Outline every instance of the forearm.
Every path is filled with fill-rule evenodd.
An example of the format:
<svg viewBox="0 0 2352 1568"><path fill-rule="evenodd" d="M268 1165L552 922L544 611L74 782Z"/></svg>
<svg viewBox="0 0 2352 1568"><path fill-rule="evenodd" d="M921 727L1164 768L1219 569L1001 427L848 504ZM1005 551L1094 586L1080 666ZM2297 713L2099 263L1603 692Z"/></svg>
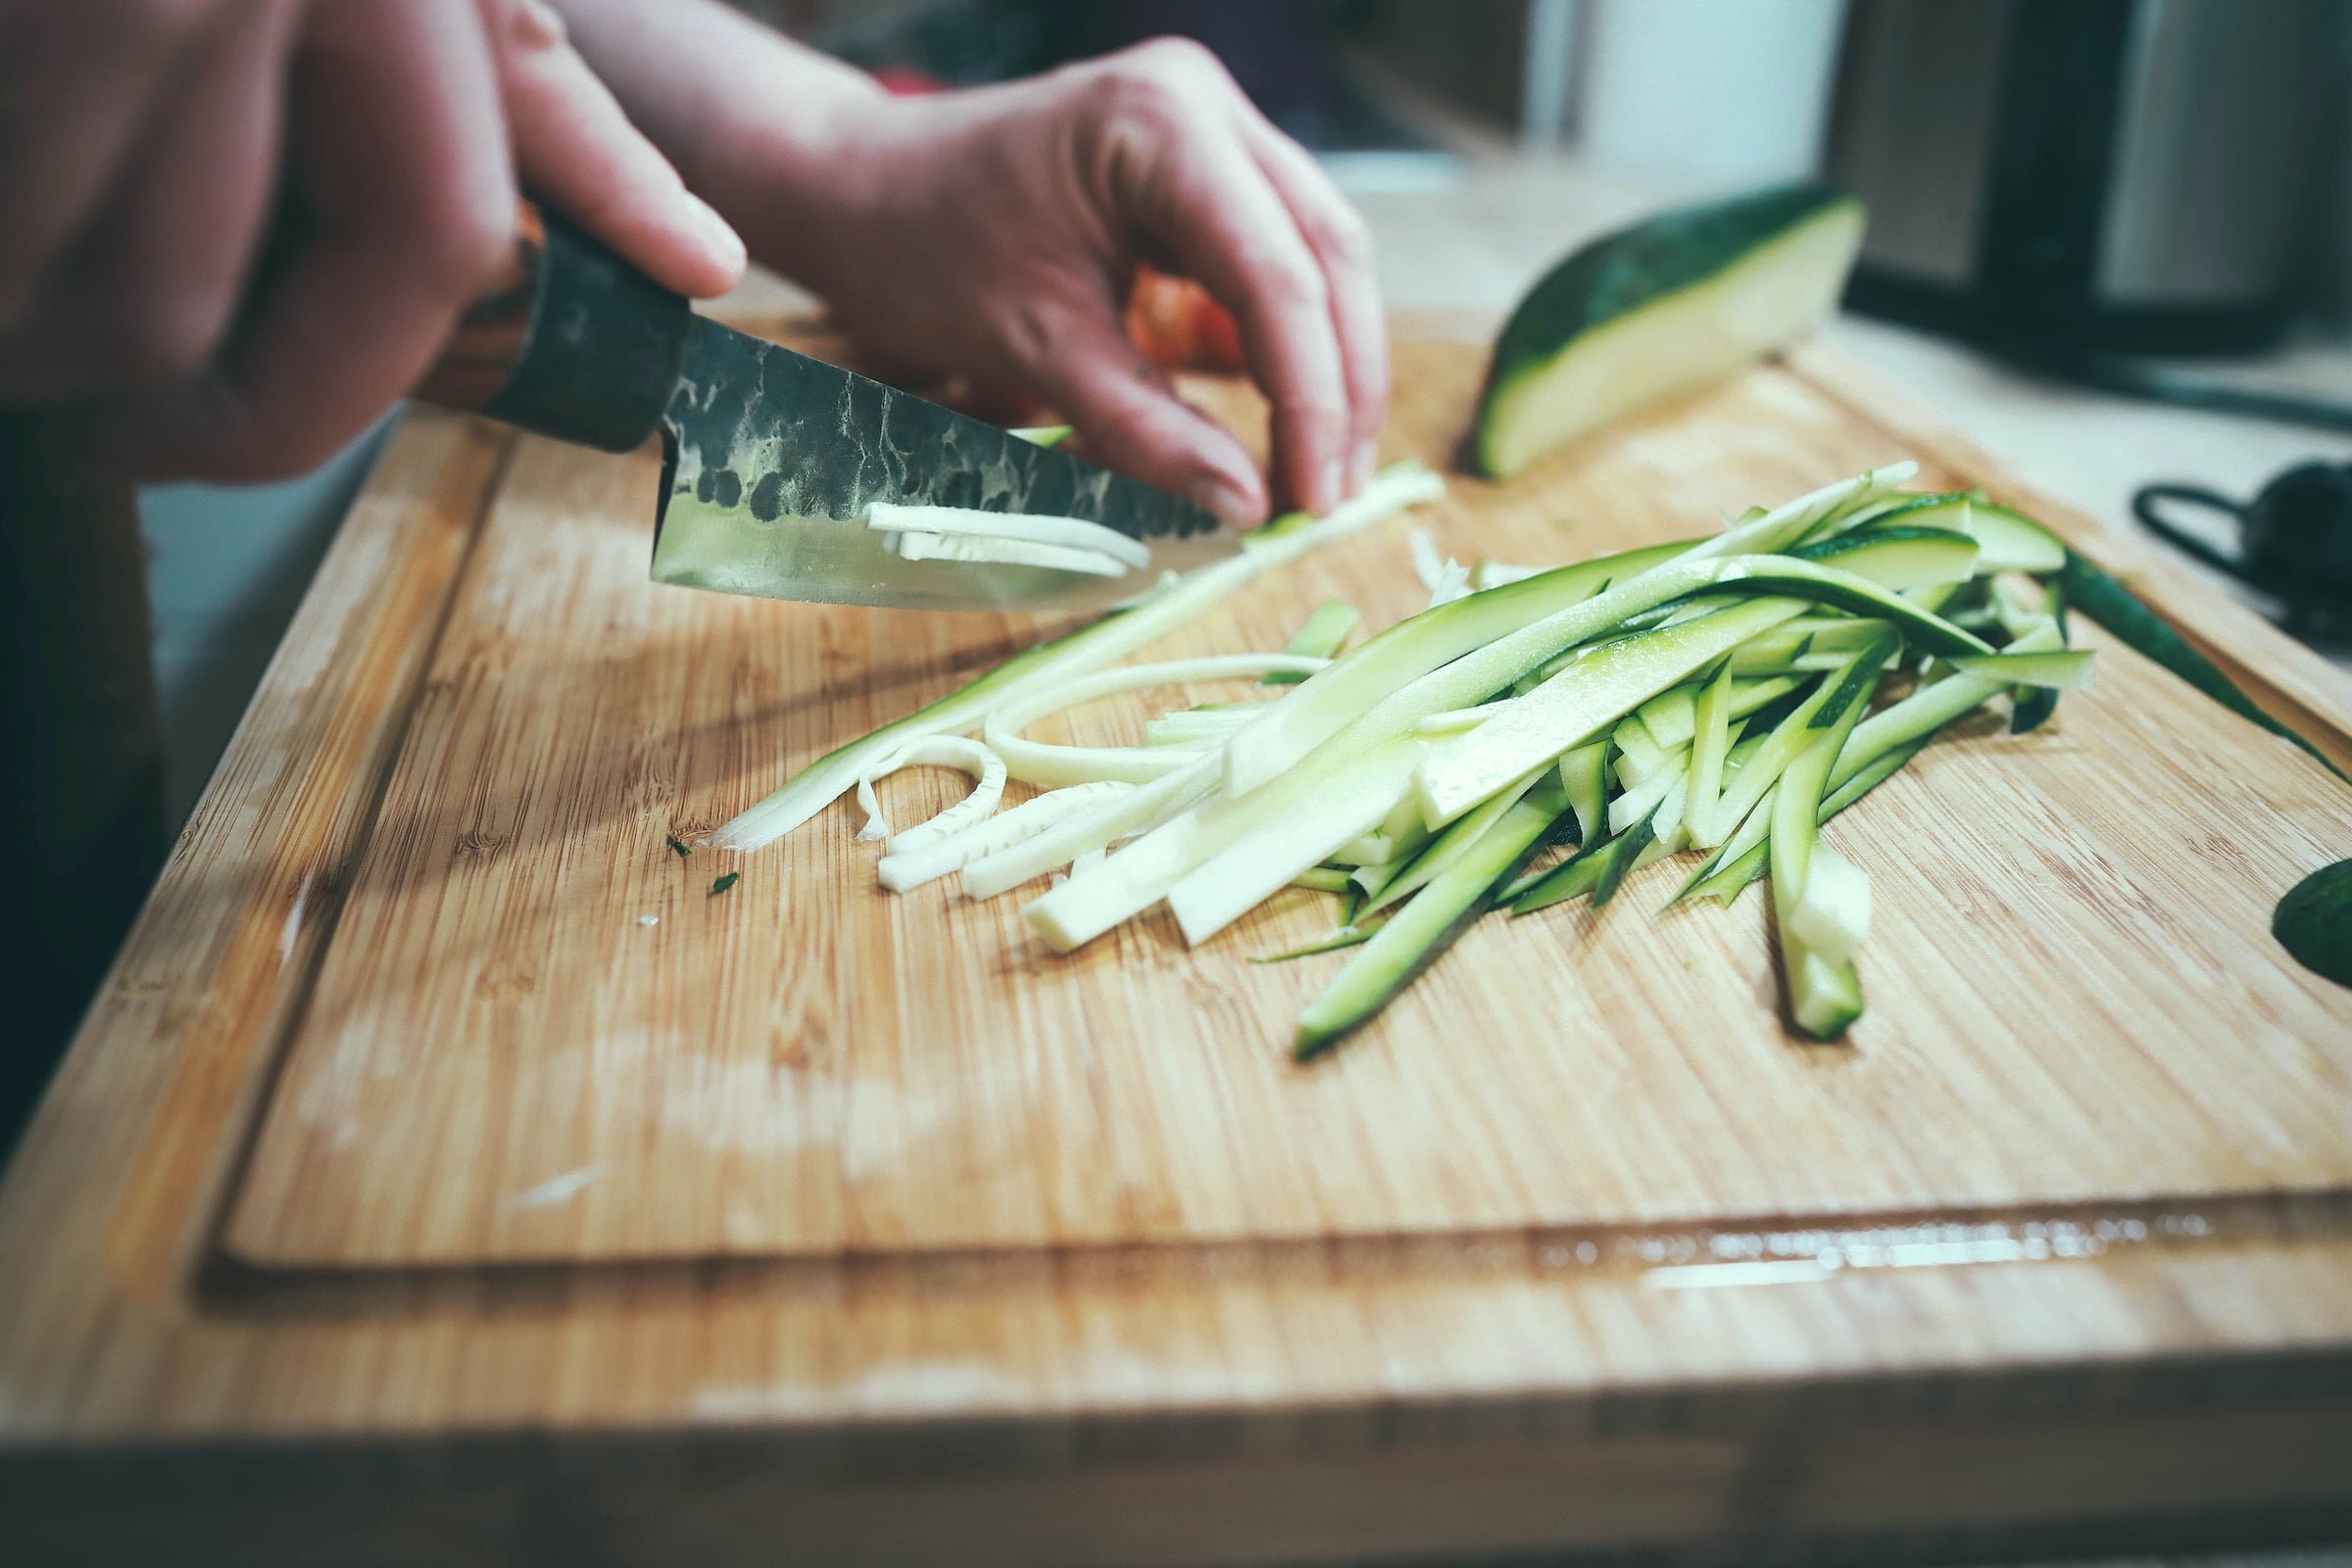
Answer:
<svg viewBox="0 0 2352 1568"><path fill-rule="evenodd" d="M717 0L555 0L578 47L637 123L679 169L689 185L737 226L759 261L822 289L819 245L832 218L856 192L846 190L853 148L888 96L870 77L778 33Z"/></svg>

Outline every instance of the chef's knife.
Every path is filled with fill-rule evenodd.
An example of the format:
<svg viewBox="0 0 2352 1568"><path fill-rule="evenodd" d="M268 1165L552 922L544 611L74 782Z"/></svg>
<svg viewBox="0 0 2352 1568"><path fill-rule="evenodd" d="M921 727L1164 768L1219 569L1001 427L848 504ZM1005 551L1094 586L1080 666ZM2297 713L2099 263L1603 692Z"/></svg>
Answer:
<svg viewBox="0 0 2352 1568"><path fill-rule="evenodd" d="M653 578L663 583L791 600L946 610L1101 606L1138 596L1155 572L1108 579L1033 566L902 559L861 518L872 501L1068 515L1102 523L1152 547L1155 566L1185 566L1239 544L1209 513L1176 497L868 378L710 321L567 223L525 204L516 253L499 288L469 311L419 396L574 443L619 453L659 432L665 454L653 555Z"/></svg>

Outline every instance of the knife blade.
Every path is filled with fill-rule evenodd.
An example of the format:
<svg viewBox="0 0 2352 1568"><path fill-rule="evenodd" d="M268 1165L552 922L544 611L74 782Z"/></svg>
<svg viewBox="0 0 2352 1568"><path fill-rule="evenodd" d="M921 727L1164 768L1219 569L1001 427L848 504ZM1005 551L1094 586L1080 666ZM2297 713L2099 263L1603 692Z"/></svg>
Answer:
<svg viewBox="0 0 2352 1568"><path fill-rule="evenodd" d="M1192 503L872 379L710 320L564 221L525 204L517 253L500 286L469 311L419 396L580 444L626 452L657 431L664 442L651 575L667 584L787 600L932 610L1059 609L1114 605L1149 590L1157 571L1106 578L1035 566L903 559L861 517L873 501L1062 514L1104 524L1152 547L1154 568L1182 569L1239 548L1239 537Z"/></svg>

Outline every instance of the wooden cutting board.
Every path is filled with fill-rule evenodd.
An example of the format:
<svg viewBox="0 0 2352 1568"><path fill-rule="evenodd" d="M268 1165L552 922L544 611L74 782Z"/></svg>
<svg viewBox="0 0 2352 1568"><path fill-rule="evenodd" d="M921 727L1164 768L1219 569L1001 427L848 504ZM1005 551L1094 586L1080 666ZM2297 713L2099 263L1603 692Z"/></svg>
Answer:
<svg viewBox="0 0 2352 1568"><path fill-rule="evenodd" d="M1063 958L1025 939L1013 898L883 894L848 803L764 853L672 855L819 753L940 694L1042 633L1025 619L813 609L660 589L644 579L653 458L608 459L423 415L395 437L0 1197L0 1258L45 1283L0 1298L0 1497L76 1524L55 1446L119 1481L128 1439L260 1440L324 1429L402 1446L542 1427L593 1441L574 1506L662 1510L696 1494L612 1435L650 1426L757 1441L771 1504L893 1561L972 1548L971 1520L1019 1497L1087 1527L1004 1547L1006 1562L1746 1540L2276 1501L2352 1503L2352 1472L2318 1458L2352 1432L2341 1373L2352 1339L2352 994L2299 970L2267 936L2270 906L2301 874L2352 851L2352 790L2094 632L2100 684L2027 738L1984 721L1937 745L1832 830L1875 883L1868 1014L1843 1047L1804 1044L1780 1024L1764 898L1659 912L1679 868L1639 875L1613 907L1484 922L1377 1025L1322 1065L1289 1062L1289 1020L1346 959L1251 964L1328 926L1330 900L1295 893L1195 951L1157 914ZM1984 484L2118 558L2103 539L1816 349L1497 487L1461 477L1414 525L1460 559L1554 562L1689 533L1863 467L1916 455L1928 486ZM2143 1462L2067 1491L2026 1460L1972 1489L1756 1469L1829 1389L1877 1390L1861 1426L1802 1420L1823 1465L1980 1440L2028 1455L2052 1416L2123 1423L2099 1441ZM1382 625L1424 601L1396 525L1279 572L1152 656L1278 647L1320 599L1345 596ZM2352 759L2352 699L2341 676L2239 611L2150 571L2150 595L2338 758ZM1385 454L1450 466L1483 366L1481 349L1404 329ZM1171 1459L1209 1465L1193 1484L1290 1487L1310 1527L1259 1503L1214 1527L1148 1502ZM965 1501L885 1525L842 1484L947 1475ZM2236 1366L2228 1463L2211 1423L2179 1426L2181 1367ZM1110 740L1207 689L1102 703L1042 733ZM1492 1490L1491 1507L1453 1519L1361 1511L1366 1485L1401 1497ZM231 1468L232 1486L178 1500L174 1529L283 1486ZM942 779L886 785L896 815L951 799ZM1230 387L1202 390L1246 430L1258 412ZM1566 1509L1561 1475L1606 1481Z"/></svg>

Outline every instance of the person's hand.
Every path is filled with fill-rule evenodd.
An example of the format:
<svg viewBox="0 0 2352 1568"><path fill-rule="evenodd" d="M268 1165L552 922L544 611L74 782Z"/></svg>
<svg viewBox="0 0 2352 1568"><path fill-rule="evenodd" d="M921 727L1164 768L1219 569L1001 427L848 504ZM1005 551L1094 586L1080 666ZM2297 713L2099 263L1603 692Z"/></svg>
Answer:
<svg viewBox="0 0 2352 1568"><path fill-rule="evenodd" d="M1121 317L1135 262L1145 260L1196 277L1238 318L1252 374L1273 404L1273 475L1282 500L1322 512L1354 491L1368 474L1388 394L1384 325L1364 224L1305 152L1264 121L1204 48L1166 39L1014 84L922 97L876 100L850 124L822 172L795 180L795 198L762 215L738 202L732 212L759 251L818 292L854 337L906 365L962 371L1033 392L1059 409L1111 466L1193 497L1234 522L1256 521L1269 510L1264 481L1230 432L1183 404L1126 338Z"/></svg>
<svg viewBox="0 0 2352 1568"><path fill-rule="evenodd" d="M673 289L702 296L728 289L742 271L742 242L634 128L567 43L560 21L534 0L0 0L0 404L75 404L101 457L134 473L246 480L293 473L323 460L418 381L464 307L496 272L514 240L518 181ZM302 239L251 298L266 230L287 196L303 210Z"/></svg>

